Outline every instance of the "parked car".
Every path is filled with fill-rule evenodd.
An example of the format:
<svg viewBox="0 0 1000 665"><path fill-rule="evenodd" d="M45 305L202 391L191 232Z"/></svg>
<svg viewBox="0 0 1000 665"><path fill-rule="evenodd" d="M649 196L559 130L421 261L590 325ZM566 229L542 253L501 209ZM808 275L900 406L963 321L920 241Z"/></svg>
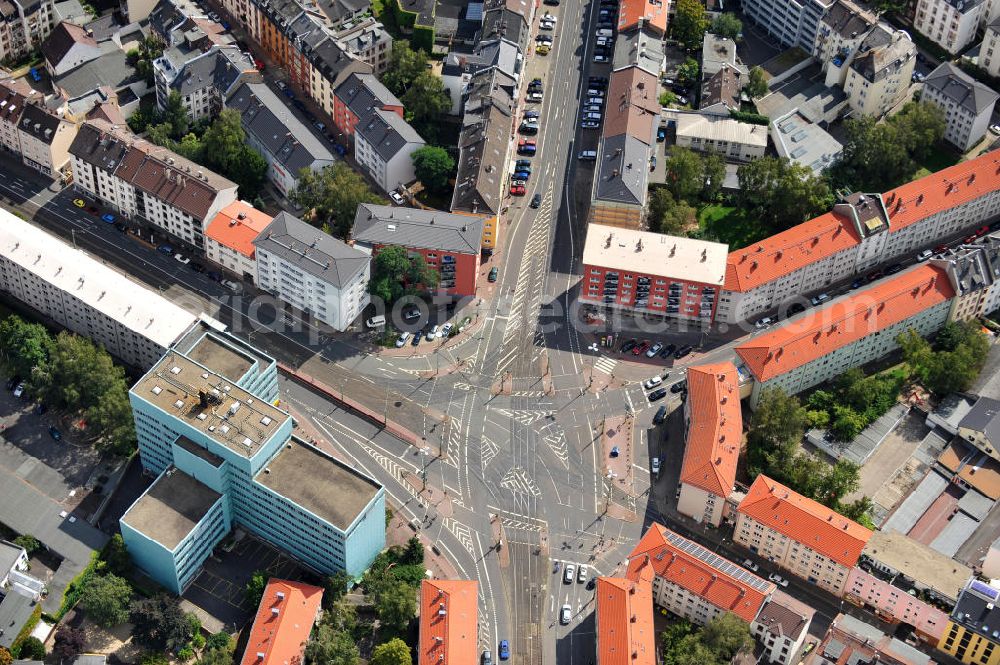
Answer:
<svg viewBox="0 0 1000 665"><path fill-rule="evenodd" d="M676 346L671 343L664 347L660 352L660 358L666 359L676 350Z"/></svg>
<svg viewBox="0 0 1000 665"><path fill-rule="evenodd" d="M686 388L686 381L681 381L673 384L670 388L671 393L675 394L684 391Z"/></svg>
<svg viewBox="0 0 1000 665"><path fill-rule="evenodd" d="M454 326L452 322L448 322L443 325L438 333L438 338L448 338Z"/></svg>
<svg viewBox="0 0 1000 665"><path fill-rule="evenodd" d="M648 340L644 340L642 343L632 349L632 353L634 356L638 356L643 353L649 348L650 344Z"/></svg>
<svg viewBox="0 0 1000 665"><path fill-rule="evenodd" d="M763 317L754 324L757 329L762 329L767 327L771 325L776 321L771 317Z"/></svg>
<svg viewBox="0 0 1000 665"><path fill-rule="evenodd" d="M411 345L415 347L419 345L425 334L423 329L415 332L412 340Z"/></svg>
<svg viewBox="0 0 1000 665"><path fill-rule="evenodd" d="M73 205L78 208L84 208L86 204L84 200L78 198L73 200Z"/></svg>
<svg viewBox="0 0 1000 665"><path fill-rule="evenodd" d="M157 247L157 250L166 254L171 255L174 253L172 246L168 244L162 244Z"/></svg>
<svg viewBox="0 0 1000 665"><path fill-rule="evenodd" d="M928 260L934 253L930 250L922 250L916 257L917 262L922 262Z"/></svg>
<svg viewBox="0 0 1000 665"><path fill-rule="evenodd" d="M560 623L563 625L568 625L571 620L571 616L572 612L570 604L565 604L561 607L560 614Z"/></svg>
<svg viewBox="0 0 1000 665"><path fill-rule="evenodd" d="M227 279L223 279L220 283L228 289L234 292L239 292L240 288L237 283Z"/></svg>
<svg viewBox="0 0 1000 665"><path fill-rule="evenodd" d="M651 472L654 476L658 476L660 469L660 461L658 457L653 457L651 460Z"/></svg>
<svg viewBox="0 0 1000 665"><path fill-rule="evenodd" d="M550 53L551 47L545 43L536 46L535 52L540 55L547 55Z"/></svg>
<svg viewBox="0 0 1000 665"><path fill-rule="evenodd" d="M411 334L407 331L403 331L399 336L395 344L396 348L400 348L404 346L409 340Z"/></svg>
<svg viewBox="0 0 1000 665"><path fill-rule="evenodd" d="M493 665L492 657L489 650L484 650L481 655L481 665Z"/></svg>
<svg viewBox="0 0 1000 665"><path fill-rule="evenodd" d="M663 343L656 343L646 351L646 356L649 358L654 358L660 351L663 347Z"/></svg>
<svg viewBox="0 0 1000 665"><path fill-rule="evenodd" d="M542 20L539 25L540 29L547 30L555 30L555 23L551 21L547 20Z"/></svg>
<svg viewBox="0 0 1000 665"><path fill-rule="evenodd" d="M578 572L577 579L578 583L583 583L587 580L588 574L588 569L587 565L580 565Z"/></svg>
<svg viewBox="0 0 1000 665"><path fill-rule="evenodd" d="M440 327L436 324L431 327L431 329L427 332L426 337L426 341L433 341L437 336L438 331Z"/></svg>
<svg viewBox="0 0 1000 665"><path fill-rule="evenodd" d="M769 580L778 585L782 587L787 587L789 584L788 580L776 573L771 573L768 577Z"/></svg>
<svg viewBox="0 0 1000 665"><path fill-rule="evenodd" d="M620 349L620 352L623 353L630 351L638 345L638 340L635 338L633 338L623 343Z"/></svg>
<svg viewBox="0 0 1000 665"><path fill-rule="evenodd" d="M512 184L509 191L512 196L521 196L525 195L525 188L523 184Z"/></svg>
<svg viewBox="0 0 1000 665"><path fill-rule="evenodd" d="M59 429L54 426L48 426L48 432L52 439L57 441L61 440L62 435Z"/></svg>
<svg viewBox="0 0 1000 665"><path fill-rule="evenodd" d="M186 265L190 263L190 259L184 256L180 253L174 254L174 259L180 263Z"/></svg>
<svg viewBox="0 0 1000 665"><path fill-rule="evenodd" d="M680 348L674 353L674 358L678 360L690 354L693 350L693 346L689 345L685 345Z"/></svg>
<svg viewBox="0 0 1000 665"><path fill-rule="evenodd" d="M666 406L661 406L657 411L654 416L653 421L654 424L662 424L665 420L667 414L667 410Z"/></svg>
<svg viewBox="0 0 1000 665"><path fill-rule="evenodd" d="M742 563L743 567L753 572L757 572L759 570L759 566L750 559L745 559Z"/></svg>
<svg viewBox="0 0 1000 665"><path fill-rule="evenodd" d="M896 274L900 272L906 267L902 264L897 263L887 267L884 272L888 275Z"/></svg>
<svg viewBox="0 0 1000 665"><path fill-rule="evenodd" d="M392 201L397 205L401 206L405 204L405 199L396 191L394 190L389 192L389 196Z"/></svg>
<svg viewBox="0 0 1000 665"><path fill-rule="evenodd" d="M488 282L496 282L498 277L498 267L492 267L488 275Z"/></svg>
<svg viewBox="0 0 1000 665"><path fill-rule="evenodd" d="M824 292L815 296L810 299L810 301L813 306L817 306L825 302L830 299L830 295Z"/></svg>
<svg viewBox="0 0 1000 665"><path fill-rule="evenodd" d="M20 398L23 394L25 389L25 385L22 381L14 388L13 395L16 398Z"/></svg>
<svg viewBox="0 0 1000 665"><path fill-rule="evenodd" d="M663 380L662 376L657 375L643 382L643 389L649 390L661 384Z"/></svg>
<svg viewBox="0 0 1000 665"><path fill-rule="evenodd" d="M666 396L667 392L666 388L661 388L649 393L647 397L649 402L651 403L659 400Z"/></svg>

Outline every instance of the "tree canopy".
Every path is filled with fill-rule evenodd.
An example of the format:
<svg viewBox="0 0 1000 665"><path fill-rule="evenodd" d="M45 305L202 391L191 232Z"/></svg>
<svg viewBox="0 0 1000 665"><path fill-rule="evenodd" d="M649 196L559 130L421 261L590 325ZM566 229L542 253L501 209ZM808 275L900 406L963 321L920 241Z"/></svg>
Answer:
<svg viewBox="0 0 1000 665"><path fill-rule="evenodd" d="M687 49L693 49L699 47L702 42L709 23L704 6L699 0L678 0L676 7L676 13L672 25L672 36Z"/></svg>
<svg viewBox="0 0 1000 665"><path fill-rule="evenodd" d="M46 655L46 650L44 645L41 640L36 637L30 635L22 641L19 646L18 659L26 661L43 661Z"/></svg>
<svg viewBox="0 0 1000 665"><path fill-rule="evenodd" d="M647 226L649 231L659 233L674 235L680 235L695 220L696 210L685 202L676 200L666 187L658 187L653 189L650 195L647 214Z"/></svg>
<svg viewBox="0 0 1000 665"><path fill-rule="evenodd" d="M387 625L399 629L404 629L416 614L416 590L409 584L402 581L393 581L382 586L376 594L375 603L380 620Z"/></svg>
<svg viewBox="0 0 1000 665"><path fill-rule="evenodd" d="M244 597L248 605L255 607L259 606L267 585L270 576L266 571L258 570L253 573L248 581L244 590Z"/></svg>
<svg viewBox="0 0 1000 665"><path fill-rule="evenodd" d="M61 662L73 661L84 649L86 642L85 634L82 629L73 627L63 623L58 629L55 636L52 650L52 654L56 656Z"/></svg>
<svg viewBox="0 0 1000 665"><path fill-rule="evenodd" d="M727 12L719 15L711 22L710 33L736 41L742 38L742 23L736 14Z"/></svg>
<svg viewBox="0 0 1000 665"><path fill-rule="evenodd" d="M421 50L413 50L407 40L394 40L389 62L385 72L382 76L382 83L397 97L402 98L420 74L427 71L428 59L427 54Z"/></svg>
<svg viewBox="0 0 1000 665"><path fill-rule="evenodd" d="M810 168L779 157L763 157L740 166L737 171L740 187L737 202L752 218L756 218L774 233L787 229L828 210L835 200L826 179L814 174Z"/></svg>
<svg viewBox="0 0 1000 665"><path fill-rule="evenodd" d="M443 80L428 69L424 69L411 83L401 99L405 108L406 118L421 137L428 141L436 141L438 137L441 117L447 113L451 107L451 101L448 91L444 86Z"/></svg>
<svg viewBox="0 0 1000 665"><path fill-rule="evenodd" d="M133 625L132 634L137 643L151 649L163 651L181 648L190 640L192 633L192 623L180 606L179 598L165 594L159 594L152 598L133 601L128 618Z"/></svg>
<svg viewBox="0 0 1000 665"><path fill-rule="evenodd" d="M422 289L433 289L439 282L439 276L436 270L428 265L422 255L414 253L412 257L404 247L393 245L382 248L376 255L372 266L369 292L383 300L388 307L402 296L416 294Z"/></svg>
<svg viewBox="0 0 1000 665"><path fill-rule="evenodd" d="M409 646L399 638L394 638L389 641L378 645L374 649L368 665L412 665L412 658Z"/></svg>
<svg viewBox="0 0 1000 665"><path fill-rule="evenodd" d="M938 333L934 347L912 329L902 334L898 339L904 358L915 378L930 391L942 396L955 392L961 392L969 389L984 366L989 349L989 342L974 321L961 322L950 322Z"/></svg>
<svg viewBox="0 0 1000 665"><path fill-rule="evenodd" d="M433 192L438 193L446 192L455 169L455 162L445 149L441 147L428 145L416 150L411 156L414 166L416 176L426 188Z"/></svg>
<svg viewBox="0 0 1000 665"><path fill-rule="evenodd" d="M80 597L80 603L89 618L102 627L109 628L125 623L129 618L129 608L132 592L131 586L126 580L113 574L93 575L87 578Z"/></svg>
<svg viewBox="0 0 1000 665"><path fill-rule="evenodd" d="M748 73L748 80L744 88L744 90L750 98L755 99L765 96L768 92L768 87L766 77L763 69L759 66L753 66Z"/></svg>
<svg viewBox="0 0 1000 665"><path fill-rule="evenodd" d="M753 640L748 623L731 613L726 613L711 620L703 627L698 629L685 620L672 624L660 636L664 665L728 665L739 651L752 648Z"/></svg>
<svg viewBox="0 0 1000 665"><path fill-rule="evenodd" d="M361 661L357 644L350 634L338 631L328 624L324 623L317 629L313 638L307 643L305 653L307 662L311 665L360 665Z"/></svg>
<svg viewBox="0 0 1000 665"><path fill-rule="evenodd" d="M688 86L695 86L699 81L700 67L696 59L689 57L678 67L677 74L678 81L683 85Z"/></svg>
<svg viewBox="0 0 1000 665"><path fill-rule="evenodd" d="M384 200L372 191L363 177L343 162L339 161L317 173L305 168L301 170L298 188L290 193L290 198L311 213L306 218L319 229L328 224L336 238L349 239L358 206L363 203L384 204Z"/></svg>
<svg viewBox="0 0 1000 665"><path fill-rule="evenodd" d="M6 317L0 324L0 352L12 371L24 377L30 376L34 367L42 365L47 361L53 340L47 329L43 325L36 323L30 323L15 315Z"/></svg>

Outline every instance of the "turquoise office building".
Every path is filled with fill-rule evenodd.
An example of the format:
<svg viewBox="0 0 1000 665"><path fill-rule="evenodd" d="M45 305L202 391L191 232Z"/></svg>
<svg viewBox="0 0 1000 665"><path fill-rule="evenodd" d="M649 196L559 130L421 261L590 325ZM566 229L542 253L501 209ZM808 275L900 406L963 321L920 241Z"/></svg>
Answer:
<svg viewBox="0 0 1000 665"><path fill-rule="evenodd" d="M276 361L206 320L201 320L130 390L141 464L158 478L119 520L122 534L134 562L165 587L179 594L191 583L216 544L237 526L266 540L315 571L326 574L342 570L359 577L385 544L385 490L371 479L293 435L293 419L274 404L278 398Z"/></svg>

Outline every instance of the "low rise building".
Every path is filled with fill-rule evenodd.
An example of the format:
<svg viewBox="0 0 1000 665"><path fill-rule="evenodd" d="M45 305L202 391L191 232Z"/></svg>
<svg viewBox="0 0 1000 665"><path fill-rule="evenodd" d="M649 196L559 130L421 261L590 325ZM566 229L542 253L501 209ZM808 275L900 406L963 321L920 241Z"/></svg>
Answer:
<svg viewBox="0 0 1000 665"><path fill-rule="evenodd" d="M710 78L722 69L727 67L737 70L744 69L738 59L736 42L729 38L706 32L702 46L702 52L701 75L703 80Z"/></svg>
<svg viewBox="0 0 1000 665"><path fill-rule="evenodd" d="M417 665L435 665L442 663L457 665L479 665L478 643L478 583L474 580L425 579L421 583L419 603L420 611L419 641L417 659Z"/></svg>
<svg viewBox="0 0 1000 665"><path fill-rule="evenodd" d="M597 665L657 665L657 642L653 619L652 568L644 567L636 579L609 577L597 577L595 594L596 612Z"/></svg>
<svg viewBox="0 0 1000 665"><path fill-rule="evenodd" d="M355 160L384 191L389 192L415 181L415 169L412 157L414 152L425 146L425 142L411 125L395 112L381 109L375 109L355 127Z"/></svg>
<svg viewBox="0 0 1000 665"><path fill-rule="evenodd" d="M918 0L913 17L913 26L915 30L934 42L950 54L955 55L964 50L974 39L985 11L986 4L985 0Z"/></svg>
<svg viewBox="0 0 1000 665"><path fill-rule="evenodd" d="M744 123L729 117L706 113L675 112L670 114L676 118L676 145L700 152L720 154L726 161L747 162L764 156L768 143L768 127L755 124Z"/></svg>
<svg viewBox="0 0 1000 665"><path fill-rule="evenodd" d="M723 244L590 223L583 255L583 281L580 294L581 302L607 307L640 311L710 324L713 319L719 291L724 279L724 267L727 246Z"/></svg>
<svg viewBox="0 0 1000 665"><path fill-rule="evenodd" d="M235 201L224 208L209 222L205 232L205 254L209 260L245 280L258 283L255 240L267 227L274 218L244 201Z"/></svg>
<svg viewBox="0 0 1000 665"><path fill-rule="evenodd" d="M268 178L282 195L287 196L297 188L302 170L307 169L315 173L333 164L335 159L327 145L299 120L274 92L263 83L244 83L235 89L225 102L226 107L238 111L249 145L261 152L268 164Z"/></svg>
<svg viewBox="0 0 1000 665"><path fill-rule="evenodd" d="M754 337L736 347L737 354L754 380L750 405L756 405L762 391L771 387L781 388L786 394L795 394L838 376L848 369L864 366L898 348L897 337L910 329L925 337L939 330L948 320L954 291L944 271L935 266L920 265L861 290L855 291L792 321L784 322L767 332Z"/></svg>
<svg viewBox="0 0 1000 665"><path fill-rule="evenodd" d="M980 396L975 402L972 407L959 423L957 436L974 446L979 450L994 459L1000 461L1000 401L987 397Z"/></svg>
<svg viewBox="0 0 1000 665"><path fill-rule="evenodd" d="M690 367L687 372L688 397L684 402L685 446L680 475L680 492L677 509L680 513L717 527L728 513L727 499L734 490L742 435L742 418L740 402L739 377L735 366L728 362Z"/></svg>
<svg viewBox="0 0 1000 665"><path fill-rule="evenodd" d="M133 367L143 369L150 367L194 323L195 317L182 308L83 252L3 209L0 213L0 289L48 319L101 345L113 356Z"/></svg>
<svg viewBox="0 0 1000 665"><path fill-rule="evenodd" d="M886 665L935 665L930 657L908 644L885 634L875 627L846 614L838 614L819 645L808 656L804 661L804 665L823 665L830 663L837 665L847 665L851 663L882 663Z"/></svg>
<svg viewBox="0 0 1000 665"><path fill-rule="evenodd" d="M742 89L745 81L744 74L737 68L724 64L715 74L705 80L702 86L700 105L700 110L727 114L731 111L739 111L742 103Z"/></svg>
<svg viewBox="0 0 1000 665"><path fill-rule="evenodd" d="M764 648L764 654L770 663L781 665L789 665L797 655L807 636L815 610L780 590L776 590L769 601L763 606L759 614L750 625L752 634Z"/></svg>
<svg viewBox="0 0 1000 665"><path fill-rule="evenodd" d="M628 558L627 579L637 581L647 574L646 569L652 569L653 603L698 625L703 625L721 614L732 613L748 623L753 621L776 589L774 584L759 577L696 543L681 536L657 523L652 523Z"/></svg>
<svg viewBox="0 0 1000 665"><path fill-rule="evenodd" d="M837 596L843 596L851 570L856 564L872 532L859 524L763 475L758 475L738 507L733 539L765 559L799 577Z"/></svg>
<svg viewBox="0 0 1000 665"><path fill-rule="evenodd" d="M778 156L811 169L815 174L819 175L839 158L843 150L843 145L821 127L804 116L800 111L796 109L773 120L770 126L770 133L775 150Z"/></svg>
<svg viewBox="0 0 1000 665"><path fill-rule="evenodd" d="M980 141L987 131L996 101L1000 94L975 80L954 65L946 62L940 65L925 78L921 100L931 103L941 108L945 116L946 126L944 138L964 152L970 149Z"/></svg>
<svg viewBox="0 0 1000 665"><path fill-rule="evenodd" d="M85 63L100 57L102 52L94 38L88 34L86 29L72 23L62 22L55 27L42 45L41 50L45 60L46 68L51 76L61 75Z"/></svg>
<svg viewBox="0 0 1000 665"><path fill-rule="evenodd" d="M372 255L389 246L401 246L411 253L420 254L428 266L436 271L440 278L437 289L440 294L457 297L472 296L476 294L483 235L484 218L470 215L372 204L361 204L357 211L352 234L357 247Z"/></svg>
<svg viewBox="0 0 1000 665"><path fill-rule="evenodd" d="M252 242L256 250L257 282L259 287L336 330L343 331L359 316L369 302L370 260L366 253L348 245L285 212L280 212Z"/></svg>
<svg viewBox="0 0 1000 665"><path fill-rule="evenodd" d="M1000 661L1000 633L997 629L1000 624L1000 590L992 584L988 584L976 578L971 578L963 589L937 648L959 661L968 665L997 665Z"/></svg>
<svg viewBox="0 0 1000 665"><path fill-rule="evenodd" d="M240 665L281 665L304 661L305 644L309 641L311 631L321 614L322 588L295 581L271 578L267 583L258 608Z"/></svg>
<svg viewBox="0 0 1000 665"><path fill-rule="evenodd" d="M137 137L128 130L94 118L83 123L70 148L75 189L97 199L126 217L149 224L199 249L204 248L204 227L225 207L236 200L236 184L173 152Z"/></svg>
<svg viewBox="0 0 1000 665"><path fill-rule="evenodd" d="M335 125L345 138L353 140L357 125L375 110L383 110L395 113L401 118L403 117L403 104L371 73L351 73L333 90L334 106L333 120Z"/></svg>
<svg viewBox="0 0 1000 665"><path fill-rule="evenodd" d="M24 80L8 79L0 80L0 145L5 151L20 156L21 150L18 125L25 106L29 103L41 103L43 99L41 93L36 92Z"/></svg>
<svg viewBox="0 0 1000 665"><path fill-rule="evenodd" d="M844 87L849 66L860 50L861 44L879 24L878 17L852 0L836 0L828 9L821 20L815 39L809 51L819 63L825 75L825 85L829 87Z"/></svg>

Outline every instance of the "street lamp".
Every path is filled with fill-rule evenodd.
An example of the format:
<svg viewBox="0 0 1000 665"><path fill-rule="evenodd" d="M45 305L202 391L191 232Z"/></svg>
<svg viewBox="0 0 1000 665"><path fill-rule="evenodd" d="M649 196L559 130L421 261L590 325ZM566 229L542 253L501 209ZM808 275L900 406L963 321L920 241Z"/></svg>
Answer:
<svg viewBox="0 0 1000 665"><path fill-rule="evenodd" d="M429 450L429 447L425 446L420 448L420 452L422 459L422 470L421 474L422 480L422 491L426 491L427 477L427 462Z"/></svg>

